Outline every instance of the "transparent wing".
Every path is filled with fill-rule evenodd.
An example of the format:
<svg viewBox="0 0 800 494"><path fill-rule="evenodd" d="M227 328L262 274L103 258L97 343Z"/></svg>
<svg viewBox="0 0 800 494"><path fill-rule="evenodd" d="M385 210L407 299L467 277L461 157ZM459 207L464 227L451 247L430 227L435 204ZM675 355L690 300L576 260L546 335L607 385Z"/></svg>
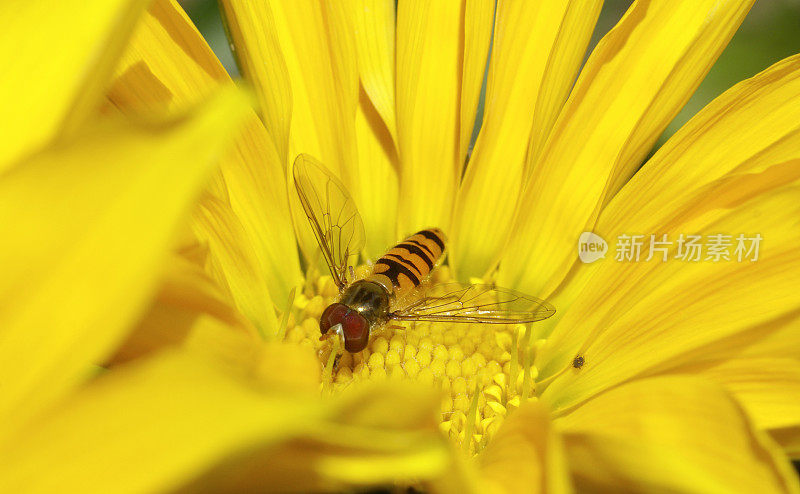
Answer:
<svg viewBox="0 0 800 494"><path fill-rule="evenodd" d="M555 312L555 308L545 301L508 289L482 284L444 283L423 288L423 293L421 298L404 309L397 310L391 314L392 319L438 322L509 324L536 322L552 316Z"/></svg>
<svg viewBox="0 0 800 494"><path fill-rule="evenodd" d="M316 159L306 154L300 154L294 162L293 177L300 201L334 279L339 288L345 287L348 267L354 264L365 243L365 234L362 220L352 198L342 183L334 176Z"/></svg>

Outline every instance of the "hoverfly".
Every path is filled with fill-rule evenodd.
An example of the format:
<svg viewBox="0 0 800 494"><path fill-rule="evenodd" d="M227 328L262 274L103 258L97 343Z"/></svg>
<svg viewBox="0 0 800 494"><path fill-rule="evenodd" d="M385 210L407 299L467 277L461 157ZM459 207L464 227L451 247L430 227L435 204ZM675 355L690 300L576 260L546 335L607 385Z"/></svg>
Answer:
<svg viewBox="0 0 800 494"><path fill-rule="evenodd" d="M374 263L372 273L360 280L355 280L354 264L365 243L364 225L354 202L343 184L320 163L308 155L301 154L294 161L293 178L300 201L340 294L338 300L324 309L319 322L322 340L332 337L338 338L341 347L353 354L367 347L371 335L390 321L412 321L507 324L528 323L545 319L555 314L555 309L545 301L510 290L486 284L443 283L434 285L428 282L429 275L442 259L445 249L445 235L437 228L425 229L410 236L390 249Z"/></svg>

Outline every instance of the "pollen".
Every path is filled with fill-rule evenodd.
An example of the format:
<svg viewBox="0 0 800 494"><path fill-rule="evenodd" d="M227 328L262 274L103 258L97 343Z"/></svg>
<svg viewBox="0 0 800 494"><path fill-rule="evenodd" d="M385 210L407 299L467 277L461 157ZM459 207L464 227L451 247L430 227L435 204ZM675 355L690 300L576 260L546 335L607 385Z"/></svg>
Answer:
<svg viewBox="0 0 800 494"><path fill-rule="evenodd" d="M392 323L372 334L367 349L355 354L345 353L337 359L330 359L332 348L330 340L321 342L318 320L326 306L335 301L337 290L330 276L322 276L313 283L307 283L305 292L294 299L294 317L289 317L286 338L289 342L311 346L316 350L326 382L321 383L323 389L336 393L353 384L366 381L411 380L441 389L441 431L468 454L476 454L486 446L506 416L527 399L535 399L533 384L537 371L531 364L536 346L530 337L530 328L520 325L433 323ZM437 281L449 281L448 267L440 267L435 275Z"/></svg>

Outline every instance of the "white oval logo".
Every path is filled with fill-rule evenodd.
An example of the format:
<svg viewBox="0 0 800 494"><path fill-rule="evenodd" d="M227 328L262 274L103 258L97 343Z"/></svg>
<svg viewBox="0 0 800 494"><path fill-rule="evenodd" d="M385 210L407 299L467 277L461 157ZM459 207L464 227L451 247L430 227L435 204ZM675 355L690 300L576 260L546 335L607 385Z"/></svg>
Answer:
<svg viewBox="0 0 800 494"><path fill-rule="evenodd" d="M596 261L596 260L604 258L608 250L608 243L601 237L592 232L584 232L579 236L578 249L578 256L583 263L591 263Z"/></svg>

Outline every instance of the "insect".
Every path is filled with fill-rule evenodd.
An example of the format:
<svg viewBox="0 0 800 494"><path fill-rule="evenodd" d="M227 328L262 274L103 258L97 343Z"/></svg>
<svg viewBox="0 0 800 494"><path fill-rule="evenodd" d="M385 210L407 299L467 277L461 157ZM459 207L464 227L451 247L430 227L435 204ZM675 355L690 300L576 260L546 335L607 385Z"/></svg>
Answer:
<svg viewBox="0 0 800 494"><path fill-rule="evenodd" d="M579 355L573 359L573 360L572 364L573 368L579 369L584 365L585 361L584 357Z"/></svg>
<svg viewBox="0 0 800 494"><path fill-rule="evenodd" d="M354 354L366 348L372 334L391 321L418 321L464 323L512 324L535 322L552 316L556 310L545 301L507 289L485 284L444 283L434 284L428 282L429 273L441 262L445 249L445 237L441 230L432 228L417 232L390 249L374 263L373 272L361 280L355 280L354 265L365 242L364 226L355 204L343 184L313 157L301 153L294 162L293 178L300 201L340 294L337 301L326 307L320 318L321 339L338 338L342 349Z"/></svg>

